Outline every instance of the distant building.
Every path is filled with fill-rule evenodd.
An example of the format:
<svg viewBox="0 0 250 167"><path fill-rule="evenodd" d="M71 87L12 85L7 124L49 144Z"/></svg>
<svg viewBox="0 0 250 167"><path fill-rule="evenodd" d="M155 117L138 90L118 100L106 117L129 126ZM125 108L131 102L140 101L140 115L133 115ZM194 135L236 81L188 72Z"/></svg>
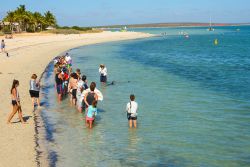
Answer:
<svg viewBox="0 0 250 167"><path fill-rule="evenodd" d="M11 23L12 22L6 22L0 21L0 30L7 26L9 27L11 32L20 32L20 28L19 23L15 22Z"/></svg>
<svg viewBox="0 0 250 167"><path fill-rule="evenodd" d="M54 27L50 26L49 26L45 29L47 30L51 30L56 29Z"/></svg>

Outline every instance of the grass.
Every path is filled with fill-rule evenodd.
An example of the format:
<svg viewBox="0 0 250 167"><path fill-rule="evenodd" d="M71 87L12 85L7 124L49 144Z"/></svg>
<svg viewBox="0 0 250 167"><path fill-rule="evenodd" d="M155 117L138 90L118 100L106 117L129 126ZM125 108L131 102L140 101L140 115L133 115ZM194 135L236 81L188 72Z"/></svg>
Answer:
<svg viewBox="0 0 250 167"><path fill-rule="evenodd" d="M103 31L101 30L95 29L87 30L81 31L83 30L69 29L54 29L52 30L42 31L46 33L58 34L62 34L66 35L71 34L77 34L92 33L98 33Z"/></svg>

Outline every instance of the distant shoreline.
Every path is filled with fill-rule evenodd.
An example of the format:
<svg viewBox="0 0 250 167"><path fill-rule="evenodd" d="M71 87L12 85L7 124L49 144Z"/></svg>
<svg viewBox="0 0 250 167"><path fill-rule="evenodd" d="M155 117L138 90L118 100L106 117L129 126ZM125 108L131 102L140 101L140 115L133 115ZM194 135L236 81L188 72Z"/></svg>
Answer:
<svg viewBox="0 0 250 167"><path fill-rule="evenodd" d="M133 28L171 28L188 27L209 27L209 23L157 23L155 24L139 24L125 25L121 25L103 26L96 27L94 28L101 29L117 29L122 27ZM231 26L249 26L250 24L250 23L215 23L213 24L212 22L212 27L216 27Z"/></svg>

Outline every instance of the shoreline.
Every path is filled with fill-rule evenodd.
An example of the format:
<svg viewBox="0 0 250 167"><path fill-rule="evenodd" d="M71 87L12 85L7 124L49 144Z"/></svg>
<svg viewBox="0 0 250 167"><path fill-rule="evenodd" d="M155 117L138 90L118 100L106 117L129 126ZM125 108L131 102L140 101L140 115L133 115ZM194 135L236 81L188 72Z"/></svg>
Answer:
<svg viewBox="0 0 250 167"><path fill-rule="evenodd" d="M157 28L161 29L159 28L207 28L209 27L209 23L206 25L187 25L171 26L138 26L132 27L134 26L130 27L129 24L127 28L130 29L139 29L143 28L144 29ZM240 27L245 26L250 26L250 22L249 24L237 24L221 25L212 25L212 27L232 27L236 26ZM101 29L108 30L112 30L121 29L118 27L114 27L108 28L110 27L105 27L103 28L99 28Z"/></svg>
<svg viewBox="0 0 250 167"><path fill-rule="evenodd" d="M62 53L69 50L82 46L107 42L138 39L150 37L153 37L154 35L144 33L128 32L101 32L103 33L74 35L58 35L40 36L14 37L14 39L6 39L6 49L11 57L7 58L2 52L0 55L2 60L0 63L0 80L1 94L0 98L1 102L0 109L0 129L1 127L0 145L1 149L0 154L0 166L16 166L18 161L19 166L37 166L41 164L47 164L44 162L37 162L36 156L39 156L36 151L36 146L37 144L35 139L36 129L36 115L32 108L28 91L29 87L28 83L32 74L35 73L42 77L47 67L53 58ZM27 120L28 124L26 126L19 123L15 123L11 125L6 125L6 120L11 108L9 90L14 78L20 80L20 85L19 89L23 111L23 117ZM17 121L16 116L15 116L12 121Z"/></svg>

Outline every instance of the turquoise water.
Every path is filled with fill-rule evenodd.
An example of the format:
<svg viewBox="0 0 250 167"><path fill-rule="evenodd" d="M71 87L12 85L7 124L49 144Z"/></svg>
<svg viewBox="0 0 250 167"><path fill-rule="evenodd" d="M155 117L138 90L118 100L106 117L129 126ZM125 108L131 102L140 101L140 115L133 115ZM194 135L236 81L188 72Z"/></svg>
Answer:
<svg viewBox="0 0 250 167"><path fill-rule="evenodd" d="M222 27L213 32L209 32L201 28L189 28L182 31L188 31L191 38L187 39L178 35L179 29L138 29L136 30L158 34L165 32L172 35L165 37L157 37L145 39L93 45L77 48L69 51L73 58L74 67L80 68L82 72L87 75L89 83L95 80L99 89L103 92L104 100L98 104L99 114L92 130L87 129L84 125L84 116L69 105L69 100L65 99L62 104L57 104L55 94L52 67L44 77L45 87L43 91L45 96L43 102L46 108L41 114L45 124L47 144L51 166L116 166L171 166L175 167L184 166L216 166L221 167L240 166L250 166L250 160L250 44L250 27L240 27L240 31L236 32L237 27ZM129 129L124 111L131 93L135 94L139 106L138 129ZM115 81L115 85L101 86L99 82L98 67L101 62L108 67L108 81ZM216 37L219 41L219 45L215 46L213 42Z"/></svg>

